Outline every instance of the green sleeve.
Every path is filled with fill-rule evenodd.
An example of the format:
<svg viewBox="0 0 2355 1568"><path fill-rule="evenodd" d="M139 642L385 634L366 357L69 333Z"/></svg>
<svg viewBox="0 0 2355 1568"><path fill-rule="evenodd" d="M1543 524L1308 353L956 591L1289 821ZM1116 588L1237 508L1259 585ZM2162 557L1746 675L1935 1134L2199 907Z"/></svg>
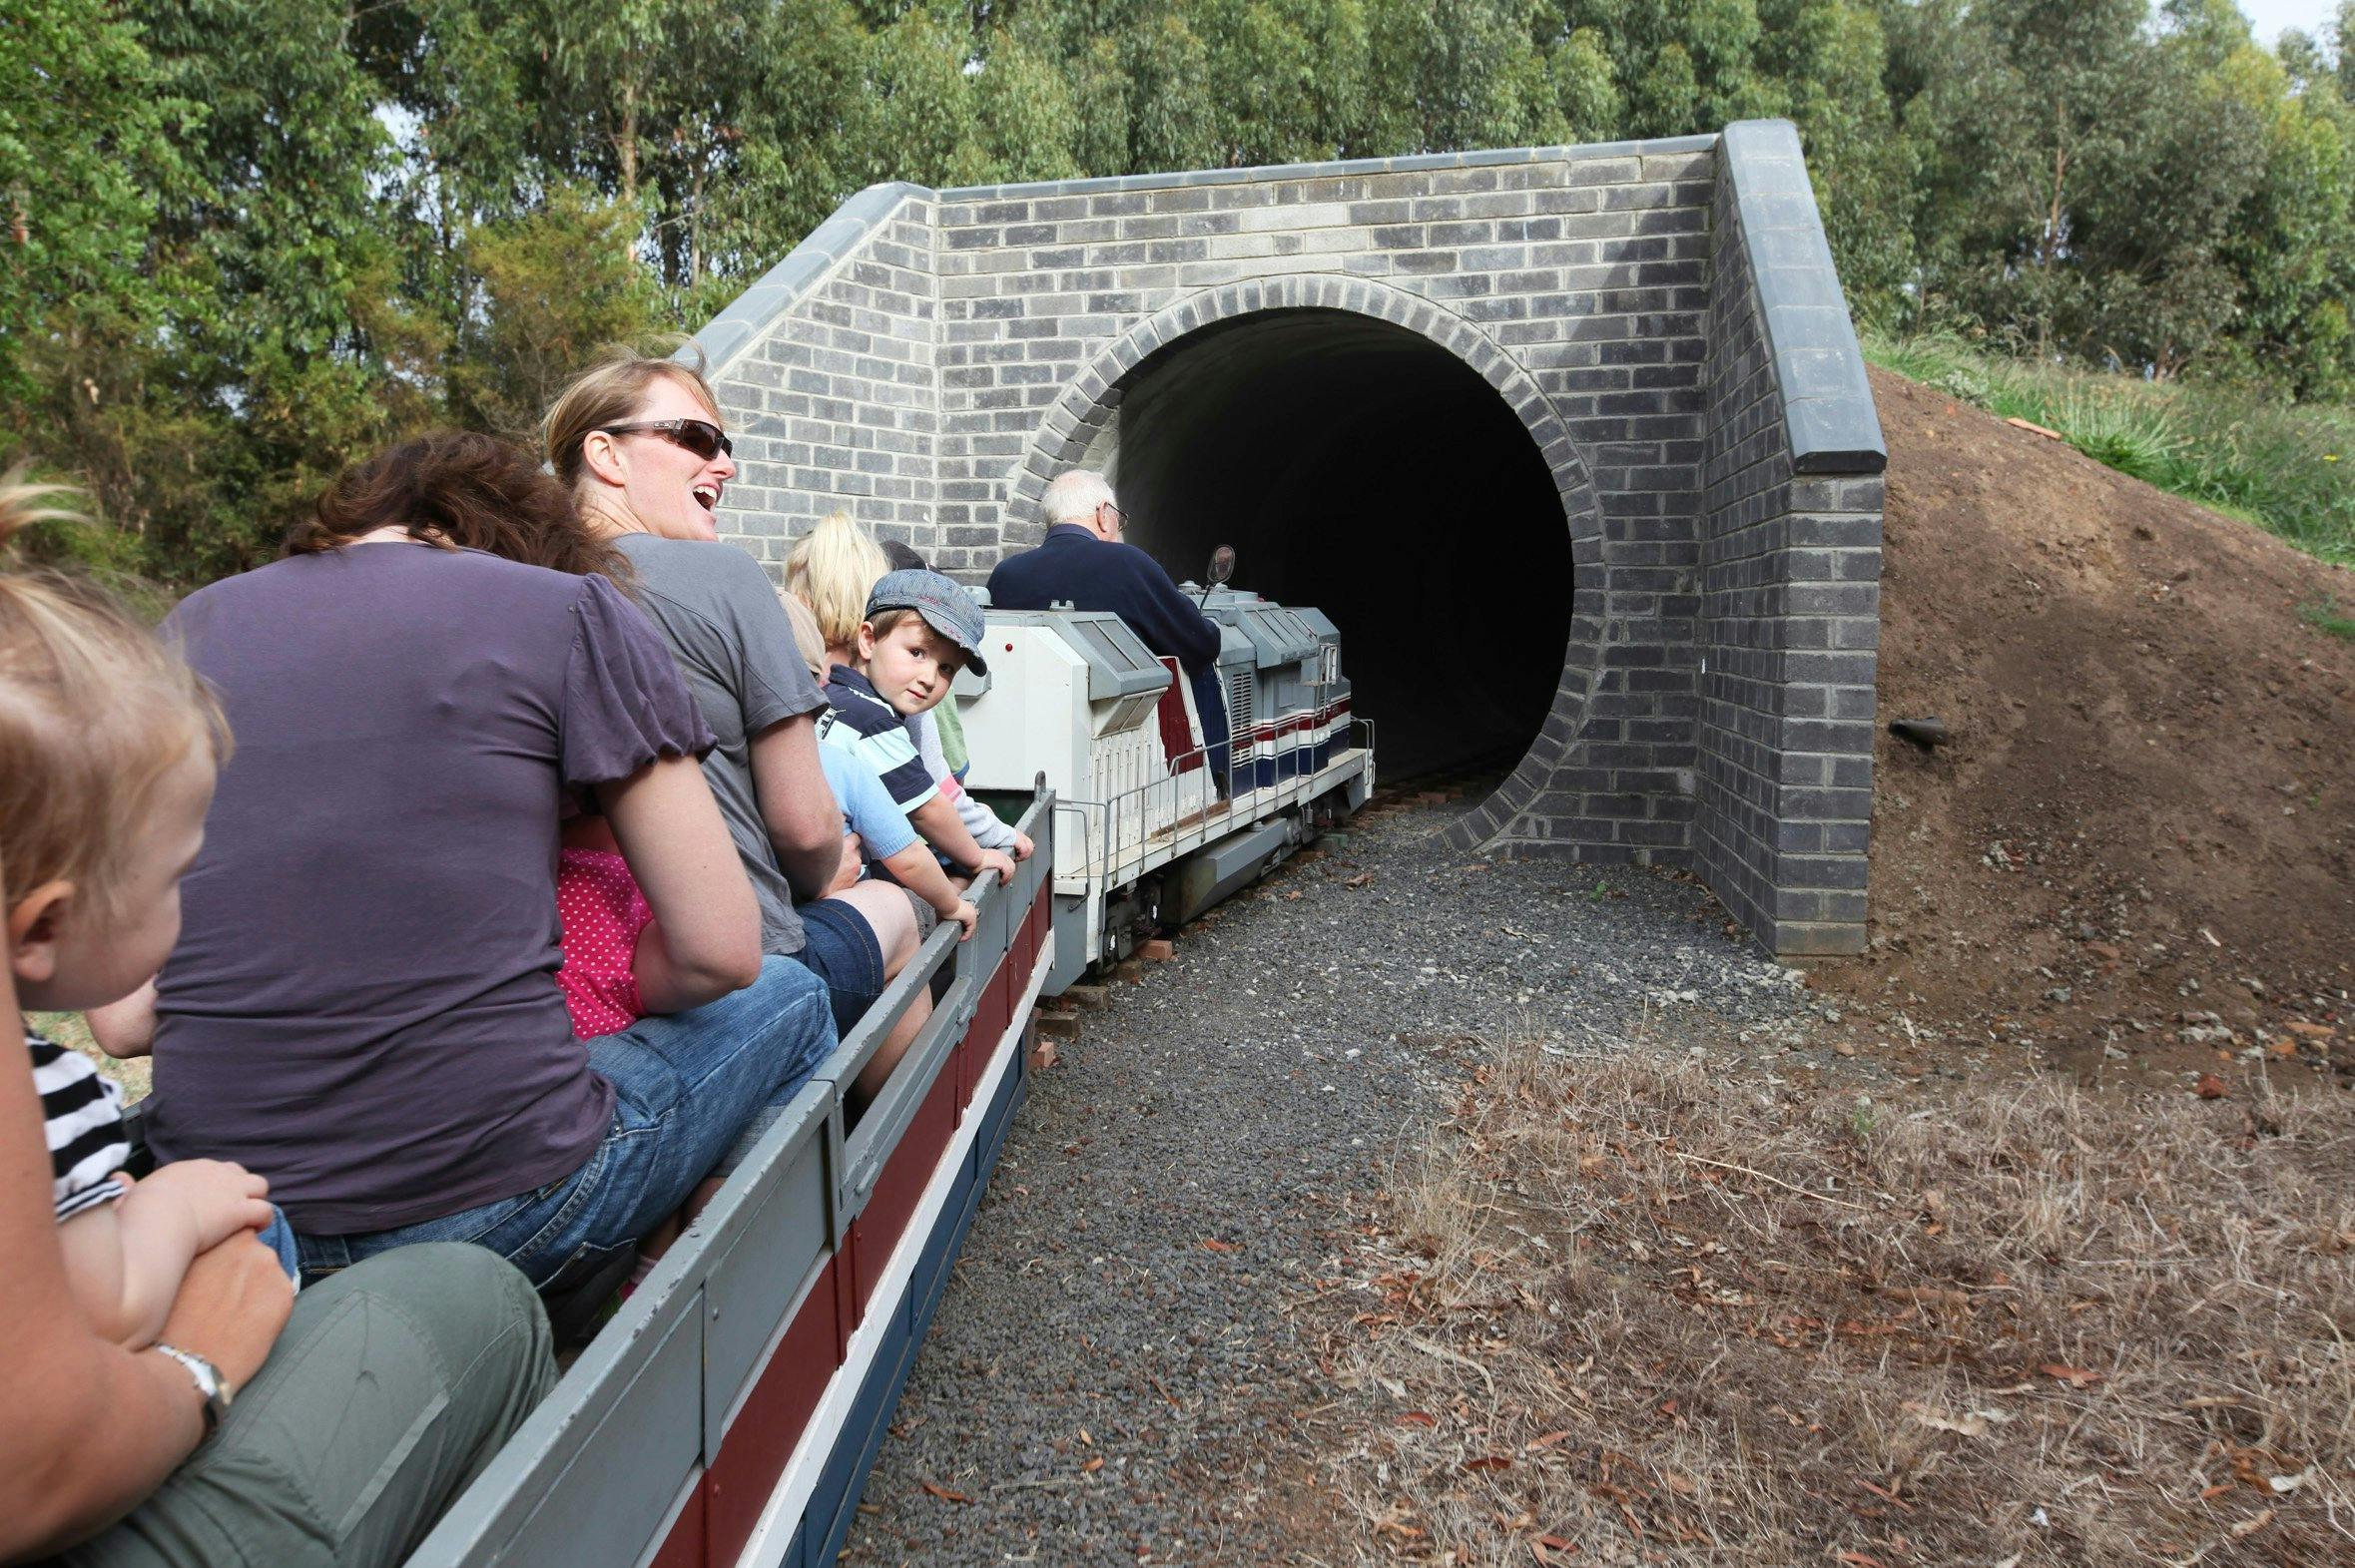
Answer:
<svg viewBox="0 0 2355 1568"><path fill-rule="evenodd" d="M933 711L943 758L951 774L962 774L969 764L969 755L958 712L956 698L949 694Z"/></svg>

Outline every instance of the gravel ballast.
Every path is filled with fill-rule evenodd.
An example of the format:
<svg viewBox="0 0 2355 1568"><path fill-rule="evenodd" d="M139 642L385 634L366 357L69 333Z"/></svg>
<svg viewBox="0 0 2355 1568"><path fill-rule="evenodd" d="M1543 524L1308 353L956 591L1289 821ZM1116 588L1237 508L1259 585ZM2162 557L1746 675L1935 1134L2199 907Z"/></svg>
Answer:
<svg viewBox="0 0 2355 1568"><path fill-rule="evenodd" d="M1808 997L1788 972L1728 935L1704 888L1652 872L1472 858L1438 841L1453 805L1374 811L1178 936L1175 957L1112 987L1034 1081L894 1417L844 1561L943 1564L1348 1560L1357 1539L1321 1478L1316 1413L1339 1395L1292 1332L1290 1312L1350 1242L1344 1211L1365 1201L1500 1031L1538 1032L1567 1051L1603 1050L1639 1031L1651 1039L1780 1052L1809 1033Z"/></svg>

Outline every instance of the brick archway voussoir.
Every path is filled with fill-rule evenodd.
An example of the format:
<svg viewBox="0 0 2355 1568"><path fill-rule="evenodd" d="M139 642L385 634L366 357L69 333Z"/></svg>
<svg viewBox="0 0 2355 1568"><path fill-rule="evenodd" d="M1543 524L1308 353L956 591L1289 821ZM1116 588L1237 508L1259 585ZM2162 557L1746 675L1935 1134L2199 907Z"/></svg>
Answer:
<svg viewBox="0 0 2355 1568"><path fill-rule="evenodd" d="M1522 424L1553 477L1570 540L1573 569L1595 579L1572 584L1573 616L1557 698L1544 730L1496 791L1447 829L1451 843L1474 849L1503 831L1522 807L1541 790L1581 721L1599 661L1600 576L1604 569L1599 498L1576 444L1543 390L1512 355L1472 323L1426 297L1378 280L1330 273L1294 273L1271 279L1247 279L1196 292L1137 321L1097 351L1042 414L1019 462L1006 478L999 531L1004 538L1011 518L1034 510L1052 474L1079 461L1116 404L1120 381L1155 352L1208 325L1272 311L1324 309L1370 317L1412 331L1451 353L1486 381Z"/></svg>

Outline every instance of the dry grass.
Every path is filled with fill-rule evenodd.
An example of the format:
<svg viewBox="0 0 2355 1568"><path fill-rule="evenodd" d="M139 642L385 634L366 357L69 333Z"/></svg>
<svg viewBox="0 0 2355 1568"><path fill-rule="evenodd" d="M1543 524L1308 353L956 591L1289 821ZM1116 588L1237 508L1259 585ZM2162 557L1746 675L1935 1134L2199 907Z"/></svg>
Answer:
<svg viewBox="0 0 2355 1568"><path fill-rule="evenodd" d="M122 1085L127 1099L138 1100L149 1092L152 1078L151 1063L145 1058L118 1061L99 1050L82 1015L77 1013L29 1013L25 1019L27 1027L64 1046L90 1058L102 1074Z"/></svg>
<svg viewBox="0 0 2355 1568"><path fill-rule="evenodd" d="M2290 1100L2252 1080L2227 1099L2096 1097L2052 1079L1963 1087L1897 1112L1853 1092L1790 1089L1679 1056L1563 1060L1524 1045L1495 1054L1430 1149L1405 1161L1344 1289L1326 1291L1332 1368L1359 1396L1358 1442L1336 1477L1370 1526L1366 1557L1449 1563L1667 1562L1905 1564L2318 1563L2355 1560L2355 1095Z"/></svg>

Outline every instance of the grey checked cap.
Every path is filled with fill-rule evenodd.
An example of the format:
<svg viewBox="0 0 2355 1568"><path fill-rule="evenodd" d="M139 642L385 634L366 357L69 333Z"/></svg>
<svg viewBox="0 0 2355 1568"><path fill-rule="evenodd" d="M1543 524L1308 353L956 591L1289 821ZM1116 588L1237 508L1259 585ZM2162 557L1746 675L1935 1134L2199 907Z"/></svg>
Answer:
<svg viewBox="0 0 2355 1568"><path fill-rule="evenodd" d="M971 596L952 579L931 570L902 569L890 571L877 581L866 607L866 618L871 621L882 612L897 609L913 609L934 630L964 651L969 667L977 674L987 674L981 644L986 632L983 614Z"/></svg>

